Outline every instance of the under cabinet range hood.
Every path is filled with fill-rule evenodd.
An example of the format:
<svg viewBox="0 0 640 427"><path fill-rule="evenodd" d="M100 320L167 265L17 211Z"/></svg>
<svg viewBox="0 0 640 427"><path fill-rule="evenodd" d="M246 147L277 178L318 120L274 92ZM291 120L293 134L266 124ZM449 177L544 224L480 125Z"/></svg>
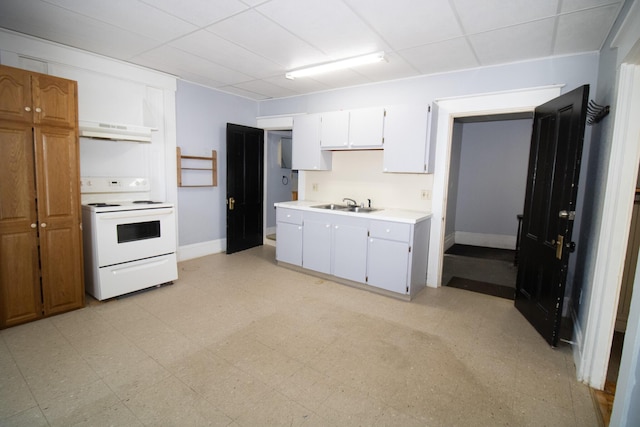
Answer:
<svg viewBox="0 0 640 427"><path fill-rule="evenodd" d="M83 137L101 139L125 141L147 142L151 142L151 132L157 129L142 126L117 124L100 122L83 121L79 121L79 136Z"/></svg>

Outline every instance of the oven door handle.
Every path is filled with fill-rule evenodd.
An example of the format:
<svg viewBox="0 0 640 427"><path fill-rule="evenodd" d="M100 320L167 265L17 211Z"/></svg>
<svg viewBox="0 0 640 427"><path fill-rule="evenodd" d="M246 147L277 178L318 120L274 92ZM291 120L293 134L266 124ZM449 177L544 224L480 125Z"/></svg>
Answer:
<svg viewBox="0 0 640 427"><path fill-rule="evenodd" d="M173 208L161 208L159 209L150 209L129 211L125 211L105 213L100 213L96 216L101 220L120 219L130 218L145 217L157 216L162 215L168 215L173 214L174 210Z"/></svg>

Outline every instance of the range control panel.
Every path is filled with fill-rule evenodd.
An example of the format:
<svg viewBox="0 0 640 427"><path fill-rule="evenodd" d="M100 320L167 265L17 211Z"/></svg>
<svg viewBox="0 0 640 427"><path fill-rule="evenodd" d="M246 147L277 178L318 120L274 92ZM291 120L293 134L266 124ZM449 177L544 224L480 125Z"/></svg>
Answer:
<svg viewBox="0 0 640 427"><path fill-rule="evenodd" d="M81 188L80 190L82 194L107 193L145 192L150 190L150 186L148 178L138 177L81 177Z"/></svg>

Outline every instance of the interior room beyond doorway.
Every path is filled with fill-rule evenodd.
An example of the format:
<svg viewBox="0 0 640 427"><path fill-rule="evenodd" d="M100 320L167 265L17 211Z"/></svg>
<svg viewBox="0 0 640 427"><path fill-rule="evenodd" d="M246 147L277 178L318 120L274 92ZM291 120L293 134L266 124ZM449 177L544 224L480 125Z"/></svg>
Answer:
<svg viewBox="0 0 640 427"><path fill-rule="evenodd" d="M442 284L513 299L517 269L516 262L516 245L519 221L518 217L522 212L524 199L532 124L532 112L524 113L463 117L454 120L449 167L445 236L442 278Z"/></svg>

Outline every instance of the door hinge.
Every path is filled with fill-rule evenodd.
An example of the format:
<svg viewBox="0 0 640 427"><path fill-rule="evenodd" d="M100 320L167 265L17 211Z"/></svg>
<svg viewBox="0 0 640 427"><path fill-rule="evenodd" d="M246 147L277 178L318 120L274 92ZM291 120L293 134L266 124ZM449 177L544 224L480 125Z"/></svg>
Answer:
<svg viewBox="0 0 640 427"><path fill-rule="evenodd" d="M407 285L406 289L406 293L409 293L409 288Z"/></svg>
<svg viewBox="0 0 640 427"><path fill-rule="evenodd" d="M409 246L408 251L410 254L411 252L411 246Z"/></svg>

